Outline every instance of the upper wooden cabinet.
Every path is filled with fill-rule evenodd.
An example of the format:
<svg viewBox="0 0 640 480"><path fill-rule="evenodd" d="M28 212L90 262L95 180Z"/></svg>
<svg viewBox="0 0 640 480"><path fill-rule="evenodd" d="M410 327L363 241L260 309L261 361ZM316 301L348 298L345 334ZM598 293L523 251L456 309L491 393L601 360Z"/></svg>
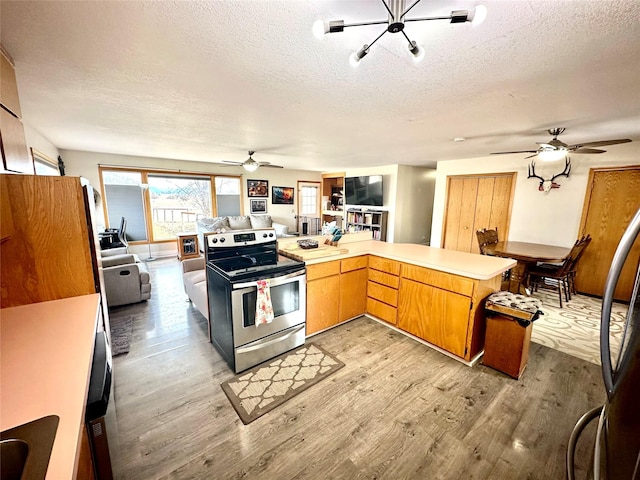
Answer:
<svg viewBox="0 0 640 480"><path fill-rule="evenodd" d="M93 227L89 220L84 192L78 177L68 177L0 174L0 191L6 192L10 200L9 208L12 219L13 233L0 244L1 297L0 306L4 308L94 293L99 290L96 286L97 281L94 264L96 254L91 231ZM3 214L6 207L3 201Z"/></svg>
<svg viewBox="0 0 640 480"><path fill-rule="evenodd" d="M0 56L1 66L0 77L1 81L0 86L0 103L18 118L21 118L21 112L16 79L14 67L6 55L4 51L0 46Z"/></svg>
<svg viewBox="0 0 640 480"><path fill-rule="evenodd" d="M34 167L33 163L29 157L23 125L20 119L15 117L3 108L0 108L0 135L3 164L4 169L8 171L20 173L34 174Z"/></svg>
<svg viewBox="0 0 640 480"><path fill-rule="evenodd" d="M23 124L21 120L21 113L14 67L0 45L1 76L0 87L0 147L3 163L1 169L12 172L34 174L34 166L27 148Z"/></svg>

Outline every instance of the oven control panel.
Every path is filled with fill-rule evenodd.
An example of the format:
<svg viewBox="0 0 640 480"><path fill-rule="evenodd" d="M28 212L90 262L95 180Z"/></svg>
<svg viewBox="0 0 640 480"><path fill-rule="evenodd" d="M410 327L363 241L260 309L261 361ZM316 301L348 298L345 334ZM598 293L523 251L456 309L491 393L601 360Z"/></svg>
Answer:
<svg viewBox="0 0 640 480"><path fill-rule="evenodd" d="M224 232L215 233L213 232L205 234L207 244L209 248L224 247L228 247L254 245L259 245L276 241L276 236L275 229L271 228L264 229L244 230L232 230Z"/></svg>

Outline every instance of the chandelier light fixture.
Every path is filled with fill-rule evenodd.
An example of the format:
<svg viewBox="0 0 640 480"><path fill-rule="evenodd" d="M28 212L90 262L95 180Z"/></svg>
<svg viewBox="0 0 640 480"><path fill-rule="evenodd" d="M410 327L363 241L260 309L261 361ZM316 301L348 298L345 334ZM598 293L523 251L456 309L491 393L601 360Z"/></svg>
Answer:
<svg viewBox="0 0 640 480"><path fill-rule="evenodd" d="M370 47L374 44L386 33L402 33L408 43L408 49L417 61L424 57L424 49L408 37L404 30L405 22L411 22L435 20L448 20L452 23L459 23L470 22L474 24L482 23L486 17L487 9L481 5L469 10L454 10L449 15L428 17L406 18L410 10L418 4L421 0L416 0L406 9L406 0L381 0L388 13L388 19L384 20L352 23L346 23L342 20L334 20L327 22L319 20L312 26L315 37L321 38L328 33L343 32L346 27L377 25L387 24L386 29L369 44L365 44L362 48L352 54L349 62L356 67L361 59L369 53Z"/></svg>

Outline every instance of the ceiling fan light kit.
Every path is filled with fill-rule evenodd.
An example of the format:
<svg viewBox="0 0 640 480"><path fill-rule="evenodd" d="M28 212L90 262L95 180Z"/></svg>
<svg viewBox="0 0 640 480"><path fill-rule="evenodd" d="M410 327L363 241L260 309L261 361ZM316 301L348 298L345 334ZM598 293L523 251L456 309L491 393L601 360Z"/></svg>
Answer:
<svg viewBox="0 0 640 480"><path fill-rule="evenodd" d="M516 151L494 152L490 154L504 154L531 153L525 159L531 158L536 156L542 161L549 162L558 161L566 158L569 152L583 154L598 154L605 153L606 150L591 148L587 147L597 147L627 143L633 141L630 139L620 139L585 142L572 145L567 144L558 139L558 136L564 132L566 128L549 128L548 133L554 137L548 143L538 142L539 148L536 150L524 150Z"/></svg>
<svg viewBox="0 0 640 480"><path fill-rule="evenodd" d="M365 44L362 48L351 55L349 60L352 65L357 66L361 59L369 53L370 47L378 41L386 32L395 33L402 33L408 43L408 49L417 62L425 56L424 49L411 40L404 31L405 23L410 22L437 20L448 20L452 23L461 23L470 22L474 24L482 23L486 17L487 13L486 7L480 5L470 10L456 10L445 16L440 16L413 18L405 18L408 12L422 0L415 0L407 9L405 0L381 0L388 13L388 20L383 20L353 23L345 24L344 20L334 20L326 22L319 20L313 25L313 34L320 39L324 34L342 32L347 27L378 25L387 25L386 29L369 44Z"/></svg>
<svg viewBox="0 0 640 480"><path fill-rule="evenodd" d="M255 154L255 151L248 151L249 158L243 162L228 161L226 160L223 161L222 165L227 165L242 166L246 171L251 172L255 172L259 167L284 168L281 166L272 164L269 162L261 162L255 161L252 157L253 154Z"/></svg>

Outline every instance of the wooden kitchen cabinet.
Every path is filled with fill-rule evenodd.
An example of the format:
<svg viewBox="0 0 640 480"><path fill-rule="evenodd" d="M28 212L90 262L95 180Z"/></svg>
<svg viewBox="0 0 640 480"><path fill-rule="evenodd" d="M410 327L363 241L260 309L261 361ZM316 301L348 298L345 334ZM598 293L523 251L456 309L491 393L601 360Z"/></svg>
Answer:
<svg viewBox="0 0 640 480"><path fill-rule="evenodd" d="M364 255L339 261L333 261L307 266L307 336L316 333L363 314L366 310L367 268L368 263L367 256Z"/></svg>
<svg viewBox="0 0 640 480"><path fill-rule="evenodd" d="M3 48L0 46L0 104L13 113L16 118L22 118L19 100L17 84L14 67Z"/></svg>
<svg viewBox="0 0 640 480"><path fill-rule="evenodd" d="M360 256L341 261L340 290L339 315L339 321L342 322L364 314L366 310L368 273L367 270L368 261L366 256Z"/></svg>
<svg viewBox="0 0 640 480"><path fill-rule="evenodd" d="M0 189L7 192L14 233L0 244L0 267L2 279L0 306L4 308L71 297L104 291L102 284L102 273L96 246L95 223L93 216L93 194L81 186L80 177L69 177L0 174ZM106 308L103 313L108 324ZM3 201L2 212L6 208Z"/></svg>
<svg viewBox="0 0 640 480"><path fill-rule="evenodd" d="M476 280L409 264L402 264L398 300L397 327L453 354L468 361L472 360L484 347L485 324L484 301L488 295L500 289L501 275L488 280Z"/></svg>
<svg viewBox="0 0 640 480"><path fill-rule="evenodd" d="M367 305L366 309L367 313L395 325L397 320L397 316L399 277L401 266L400 262L375 256L369 256L369 270L367 290Z"/></svg>
<svg viewBox="0 0 640 480"><path fill-rule="evenodd" d="M411 280L403 279L400 294L398 318L398 327L426 341L442 348L460 357L464 357L471 298Z"/></svg>
<svg viewBox="0 0 640 480"><path fill-rule="evenodd" d="M23 125L20 119L15 117L3 108L0 107L0 134L3 164L4 169L13 172L34 174L34 168L33 163L29 157Z"/></svg>
<svg viewBox="0 0 640 480"><path fill-rule="evenodd" d="M340 261L333 261L307 266L307 315L306 334L310 335L326 329L339 323L340 276Z"/></svg>
<svg viewBox="0 0 640 480"><path fill-rule="evenodd" d="M0 47L0 148L3 162L2 169L8 171L23 173L34 174L34 167L27 148L19 101L17 85L14 67L8 55L0 45Z"/></svg>

